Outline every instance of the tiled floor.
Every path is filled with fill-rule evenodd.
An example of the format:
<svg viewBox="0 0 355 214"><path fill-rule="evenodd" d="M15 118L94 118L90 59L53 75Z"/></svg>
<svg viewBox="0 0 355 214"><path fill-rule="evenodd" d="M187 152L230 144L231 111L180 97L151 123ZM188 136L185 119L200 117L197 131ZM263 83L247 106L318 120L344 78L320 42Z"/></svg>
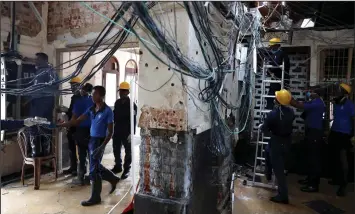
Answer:
<svg viewBox="0 0 355 214"><path fill-rule="evenodd" d="M119 183L114 194L108 196L109 186L108 182L103 182L102 199L102 204L92 207L81 207L80 201L88 198L90 193L90 187L72 187L70 177L60 177L57 182L54 182L52 174L47 175L42 175L40 190L33 190L33 179L26 180L27 186L23 187L20 183L21 182L10 184L1 189L1 213L6 214L104 214L108 213L111 208L116 204L131 187L131 177ZM235 183L235 187L234 214L280 214L284 213L307 214L312 214L317 213L306 207L303 203L314 200L324 200L341 209L346 211L346 213L355 213L354 208L354 197L353 188L350 187L350 192L346 198L340 198L335 196L335 188L326 184L326 180L322 180L321 189L320 193L303 193L299 191L299 186L296 181L301 177L293 175L288 176L290 199L290 205L282 205L273 203L269 201L269 197L275 195L272 191L266 189L243 186L238 179ZM114 162L112 151L112 146L109 144L106 149L103 162L106 167L111 168ZM116 208L113 213L121 213L124 208L131 202L132 195L128 194ZM138 169L139 160L139 146L137 142L134 149L135 161L136 170ZM135 171L136 176L138 181L138 170Z"/></svg>
<svg viewBox="0 0 355 214"><path fill-rule="evenodd" d="M99 205L91 207L81 207L80 202L89 198L91 190L89 186L81 187L71 185L72 178L61 176L55 183L53 174L41 175L41 183L40 190L33 190L33 179L29 179L24 182L28 185L24 186L19 182L10 184L1 189L1 213L4 214L101 214L108 213L115 204L120 201L130 188L132 184L131 181L131 175L128 179L120 181L115 192L111 195L107 195L111 184L107 182L103 181L103 187L101 195L103 202ZM110 169L114 164L114 157L112 153L112 145L108 143L103 160L103 165ZM131 201L132 197L131 193L128 193L119 206L117 206L112 214L121 213ZM139 159L139 145L135 145L134 151L135 157L135 165L137 170ZM135 171L136 177L138 177L138 170Z"/></svg>

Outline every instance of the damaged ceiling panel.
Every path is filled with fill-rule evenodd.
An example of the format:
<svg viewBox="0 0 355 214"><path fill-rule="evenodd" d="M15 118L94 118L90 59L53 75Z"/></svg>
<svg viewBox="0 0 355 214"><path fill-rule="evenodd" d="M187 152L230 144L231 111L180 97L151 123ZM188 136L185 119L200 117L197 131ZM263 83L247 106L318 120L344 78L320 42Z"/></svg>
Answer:
<svg viewBox="0 0 355 214"><path fill-rule="evenodd" d="M260 13L264 18L263 24L266 31L285 30L300 30L304 29L323 30L328 30L351 29L354 27L354 12L355 2L330 2L326 1L306 2L285 1L283 2L253 2L253 6L257 7Z"/></svg>

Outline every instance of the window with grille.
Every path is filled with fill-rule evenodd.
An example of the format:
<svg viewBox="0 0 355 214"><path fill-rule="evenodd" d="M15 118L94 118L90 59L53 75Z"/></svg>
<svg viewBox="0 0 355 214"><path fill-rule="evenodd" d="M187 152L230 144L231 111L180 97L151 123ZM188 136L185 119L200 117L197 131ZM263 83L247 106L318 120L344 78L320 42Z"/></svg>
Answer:
<svg viewBox="0 0 355 214"><path fill-rule="evenodd" d="M328 48L330 49L325 49L321 51L321 66L320 64L321 70L321 74L323 74L323 79L327 81L340 81L348 79L350 76L350 78L355 74L352 74L354 69L354 59L353 48Z"/></svg>
<svg viewBox="0 0 355 214"><path fill-rule="evenodd" d="M326 124L326 129L329 129L331 126L333 118L334 120L333 111L333 106L331 100L334 95L337 88L329 85L329 83L334 82L344 82L348 83L353 82L354 74L354 65L355 59L354 54L353 47L344 47L340 48L331 48L323 49L320 53L320 78L325 84L330 86L326 88L326 92L324 94L323 99L326 105L326 112L325 116Z"/></svg>

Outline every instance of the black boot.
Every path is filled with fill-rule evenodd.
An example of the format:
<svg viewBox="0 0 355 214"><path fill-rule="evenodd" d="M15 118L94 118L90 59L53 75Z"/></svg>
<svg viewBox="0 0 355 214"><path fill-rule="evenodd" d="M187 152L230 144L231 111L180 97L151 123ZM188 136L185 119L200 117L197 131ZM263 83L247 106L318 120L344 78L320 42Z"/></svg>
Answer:
<svg viewBox="0 0 355 214"><path fill-rule="evenodd" d="M80 173L79 173L77 178L75 178L72 180L72 184L77 185L84 186L85 182L84 184L84 174Z"/></svg>
<svg viewBox="0 0 355 214"><path fill-rule="evenodd" d="M329 180L328 183L330 185L338 185L339 182L337 182L334 180Z"/></svg>
<svg viewBox="0 0 355 214"><path fill-rule="evenodd" d="M302 187L299 189L303 192L313 193L314 192L318 192L319 190L317 186L304 186L306 187Z"/></svg>
<svg viewBox="0 0 355 214"><path fill-rule="evenodd" d="M101 198L102 182L101 178L97 178L96 180L92 181L91 188L92 186L92 190L90 199L86 201L82 201L81 204L83 206L90 206L98 204L102 203L101 202Z"/></svg>
<svg viewBox="0 0 355 214"><path fill-rule="evenodd" d="M289 203L288 199L284 198L280 197L282 196L277 195L277 196L272 197L271 196L270 201L277 203L288 204Z"/></svg>
<svg viewBox="0 0 355 214"><path fill-rule="evenodd" d="M63 174L66 175L72 174L70 175L75 176L77 175L77 169L70 167L69 169L65 170L63 170Z"/></svg>
<svg viewBox="0 0 355 214"><path fill-rule="evenodd" d="M117 183L120 181L120 178L113 174L113 172L107 169L102 169L101 173L102 177L103 180L108 181L111 185L111 189L109 193L110 194L111 194L115 191Z"/></svg>
<svg viewBox="0 0 355 214"><path fill-rule="evenodd" d="M86 175L84 177L84 184L86 185L90 185L90 177Z"/></svg>
<svg viewBox="0 0 355 214"><path fill-rule="evenodd" d="M122 171L122 167L120 166L115 165L111 170L114 174L121 173Z"/></svg>
<svg viewBox="0 0 355 214"><path fill-rule="evenodd" d="M336 194L338 195L336 196L342 197L346 196L346 187L347 186L343 185L339 187Z"/></svg>
<svg viewBox="0 0 355 214"><path fill-rule="evenodd" d="M305 179L298 180L298 183L302 185L308 185L309 181L309 179L307 178Z"/></svg>
<svg viewBox="0 0 355 214"><path fill-rule="evenodd" d="M127 178L128 178L128 177L130 170L128 169L124 169L123 174L122 172L121 179L123 180Z"/></svg>

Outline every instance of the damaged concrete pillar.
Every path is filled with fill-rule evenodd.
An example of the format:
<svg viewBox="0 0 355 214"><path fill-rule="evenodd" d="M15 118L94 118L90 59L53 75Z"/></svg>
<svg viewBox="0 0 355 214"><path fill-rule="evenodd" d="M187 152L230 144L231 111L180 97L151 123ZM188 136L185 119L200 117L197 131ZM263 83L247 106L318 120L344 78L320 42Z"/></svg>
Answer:
<svg viewBox="0 0 355 214"><path fill-rule="evenodd" d="M139 126L141 130L140 163L140 173L139 190L135 197L135 213L206 213L222 213L227 210L230 203L228 179L230 162L223 158L212 157L207 145L211 140L211 125L209 105L198 100L199 84L203 87L204 83L190 77L183 76L179 73L174 71L175 65L169 62L166 56L152 45L147 44L161 60L167 63L167 65L162 63L153 56L142 43L139 44L141 52L139 78ZM175 40L177 46L183 54L201 66L205 64L204 59L193 29L185 10L180 9L175 12L164 13L159 17L161 22L170 27L166 28L166 35ZM145 40L153 42L147 35L141 34ZM224 184L220 184L220 177L226 180Z"/></svg>

